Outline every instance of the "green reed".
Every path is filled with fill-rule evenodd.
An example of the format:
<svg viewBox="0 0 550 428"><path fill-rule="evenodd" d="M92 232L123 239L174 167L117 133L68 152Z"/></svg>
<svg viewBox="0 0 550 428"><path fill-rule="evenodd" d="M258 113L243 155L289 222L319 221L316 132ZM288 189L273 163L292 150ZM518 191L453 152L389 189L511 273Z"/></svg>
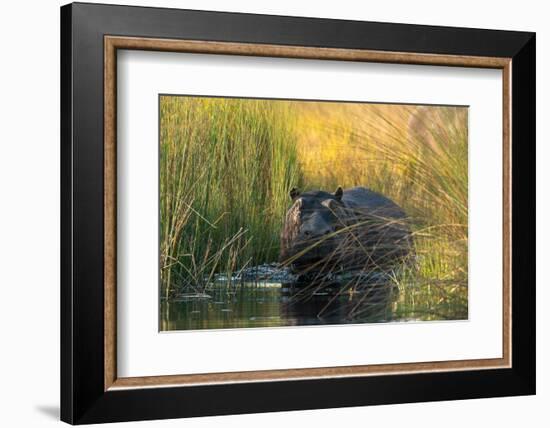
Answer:
<svg viewBox="0 0 550 428"><path fill-rule="evenodd" d="M189 289L197 292L205 290L214 274L226 272L229 277L243 267L278 258L279 233L288 203L288 192L299 180L299 169L292 128L295 119L288 104L257 100L246 100L161 96L160 101L160 200L161 280L163 295L168 298L173 291Z"/></svg>

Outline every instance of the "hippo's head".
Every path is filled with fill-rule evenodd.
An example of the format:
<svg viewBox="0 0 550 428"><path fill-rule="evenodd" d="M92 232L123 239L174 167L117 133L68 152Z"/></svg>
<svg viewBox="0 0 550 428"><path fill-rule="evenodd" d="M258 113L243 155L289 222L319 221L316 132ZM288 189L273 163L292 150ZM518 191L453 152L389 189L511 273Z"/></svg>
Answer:
<svg viewBox="0 0 550 428"><path fill-rule="evenodd" d="M281 235L281 251L280 258L281 262L288 262L295 268L307 267L327 257L335 247L335 231L342 225L338 214L343 206L342 200L343 192L341 186L333 193L322 191L310 191L302 193L295 189L291 189L290 196L293 203L286 215Z"/></svg>

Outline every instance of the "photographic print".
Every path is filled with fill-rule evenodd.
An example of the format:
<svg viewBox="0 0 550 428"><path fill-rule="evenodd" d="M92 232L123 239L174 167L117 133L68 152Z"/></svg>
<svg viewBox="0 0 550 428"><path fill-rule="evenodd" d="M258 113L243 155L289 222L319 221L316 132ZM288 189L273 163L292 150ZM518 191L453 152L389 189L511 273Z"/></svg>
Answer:
<svg viewBox="0 0 550 428"><path fill-rule="evenodd" d="M61 7L60 240L60 363L61 420L74 424L114 422L525 395L536 393L535 168L536 36L528 32L433 26L77 3Z"/></svg>
<svg viewBox="0 0 550 428"><path fill-rule="evenodd" d="M468 320L468 108L464 106L409 105L356 102L159 95L160 193L160 287L160 331L445 320Z"/></svg>

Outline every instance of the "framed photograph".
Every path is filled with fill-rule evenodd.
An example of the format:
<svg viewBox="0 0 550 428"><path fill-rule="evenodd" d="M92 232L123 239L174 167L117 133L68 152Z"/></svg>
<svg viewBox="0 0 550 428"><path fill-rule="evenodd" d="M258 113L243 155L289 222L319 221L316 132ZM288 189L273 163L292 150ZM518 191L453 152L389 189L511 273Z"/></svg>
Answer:
<svg viewBox="0 0 550 428"><path fill-rule="evenodd" d="M534 33L75 3L61 7L61 278L61 419L76 424L535 394L535 37Z"/></svg>

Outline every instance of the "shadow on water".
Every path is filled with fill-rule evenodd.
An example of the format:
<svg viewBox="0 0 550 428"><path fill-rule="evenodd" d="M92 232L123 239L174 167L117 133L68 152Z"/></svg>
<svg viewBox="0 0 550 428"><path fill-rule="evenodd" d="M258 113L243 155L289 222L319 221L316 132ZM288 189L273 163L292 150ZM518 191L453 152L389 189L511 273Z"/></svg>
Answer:
<svg viewBox="0 0 550 428"><path fill-rule="evenodd" d="M342 324L391 321L391 305L393 289L390 284L356 284L352 287L346 285L336 284L317 286L313 284L286 284L279 282L243 282L237 285L215 284L205 293L196 294L181 294L177 298L161 302L160 330L185 330L288 326Z"/></svg>

